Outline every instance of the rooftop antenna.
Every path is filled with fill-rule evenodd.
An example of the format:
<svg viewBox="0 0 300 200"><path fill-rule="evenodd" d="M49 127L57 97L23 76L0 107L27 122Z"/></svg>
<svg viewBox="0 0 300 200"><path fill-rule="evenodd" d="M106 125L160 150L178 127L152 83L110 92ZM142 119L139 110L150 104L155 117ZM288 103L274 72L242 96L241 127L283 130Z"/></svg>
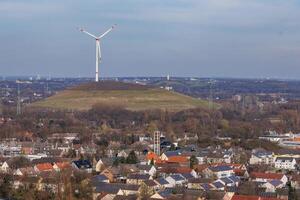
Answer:
<svg viewBox="0 0 300 200"><path fill-rule="evenodd" d="M20 87L18 82L17 96L17 115L20 115L21 113L21 107L20 92Z"/></svg>
<svg viewBox="0 0 300 200"><path fill-rule="evenodd" d="M100 41L101 39L115 28L115 25L114 25L105 32L98 37L97 37L94 35L88 32L84 29L83 28L79 28L79 32L80 31L88 35L96 40L96 67L95 78L95 82L98 82L99 80L99 64L101 63L102 55L101 57Z"/></svg>

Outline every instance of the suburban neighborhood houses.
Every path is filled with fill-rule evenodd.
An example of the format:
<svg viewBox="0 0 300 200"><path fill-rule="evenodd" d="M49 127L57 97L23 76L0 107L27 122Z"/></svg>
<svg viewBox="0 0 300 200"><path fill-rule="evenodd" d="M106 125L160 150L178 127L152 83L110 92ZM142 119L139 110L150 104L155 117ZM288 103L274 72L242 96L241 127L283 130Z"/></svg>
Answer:
<svg viewBox="0 0 300 200"><path fill-rule="evenodd" d="M96 147L92 145L88 146L77 144L78 134L70 133L62 135L53 134L47 142L36 142L31 145L26 142L16 141L7 141L1 144L0 174L12 176L12 187L16 189L31 186L40 191L46 190L58 194L67 188L67 182L61 183L61 177L65 177L66 181L70 181L70 174L80 176L79 183L85 185L86 189L92 193L93 199L138 199L142 198L153 199L222 199L226 200L251 199L265 200L286 199L291 192L297 194L300 188L300 179L298 173L300 151L293 149L284 149L274 152L261 149L245 150L239 147L221 148L217 146L202 148L195 146L183 146L171 144L168 148L164 148L159 155L153 152L153 142L151 137L146 140L139 139L143 144L140 149L116 149L112 154L111 149L107 149L102 152L102 156L95 157ZM241 154L248 156L242 159ZM165 145L167 140L162 138Z"/></svg>

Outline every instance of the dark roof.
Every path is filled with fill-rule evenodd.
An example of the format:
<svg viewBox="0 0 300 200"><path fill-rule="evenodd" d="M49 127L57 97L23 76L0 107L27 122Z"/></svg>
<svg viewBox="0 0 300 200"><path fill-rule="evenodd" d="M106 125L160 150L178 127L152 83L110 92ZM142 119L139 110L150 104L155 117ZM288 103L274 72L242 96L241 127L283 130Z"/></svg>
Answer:
<svg viewBox="0 0 300 200"><path fill-rule="evenodd" d="M145 180L144 182L148 187L152 187L157 186L157 183L153 180Z"/></svg>
<svg viewBox="0 0 300 200"><path fill-rule="evenodd" d="M282 181L278 180L274 179L276 180L273 180L269 181L269 183L276 187L283 183Z"/></svg>
<svg viewBox="0 0 300 200"><path fill-rule="evenodd" d="M168 157L180 155L182 153L179 151L168 151L163 153Z"/></svg>
<svg viewBox="0 0 300 200"><path fill-rule="evenodd" d="M76 160L78 161L73 161L73 162L76 166L78 169L88 169L92 168L92 166L89 160Z"/></svg>
<svg viewBox="0 0 300 200"><path fill-rule="evenodd" d="M201 183L201 187L206 191L208 191L213 187L208 183L204 183L202 185Z"/></svg>
<svg viewBox="0 0 300 200"><path fill-rule="evenodd" d="M230 166L224 165L221 165L217 166L209 167L210 170L214 172L223 171L233 170L232 169L232 167Z"/></svg>
<svg viewBox="0 0 300 200"><path fill-rule="evenodd" d="M189 173L182 173L181 175L186 179L192 179L195 177L193 176Z"/></svg>
<svg viewBox="0 0 300 200"><path fill-rule="evenodd" d="M167 182L165 178L160 178L155 180L161 185L165 185L169 184L168 180Z"/></svg>
<svg viewBox="0 0 300 200"><path fill-rule="evenodd" d="M239 182L240 180L240 178L236 176L229 176L228 178L230 179L234 182Z"/></svg>
<svg viewBox="0 0 300 200"><path fill-rule="evenodd" d="M291 162L296 158L290 157L277 157L275 161L287 162Z"/></svg>
<svg viewBox="0 0 300 200"><path fill-rule="evenodd" d="M224 186L221 182L217 181L213 183L212 184L217 188L223 188Z"/></svg>
<svg viewBox="0 0 300 200"><path fill-rule="evenodd" d="M225 183L225 184L229 184L233 183L233 181L227 177L219 179Z"/></svg>
<svg viewBox="0 0 300 200"><path fill-rule="evenodd" d="M113 194L117 194L117 193L120 189L125 190L138 191L138 190L140 186L138 185L124 184L118 183L114 184L106 183L97 183L95 186L95 192L98 193L104 193Z"/></svg>
<svg viewBox="0 0 300 200"><path fill-rule="evenodd" d="M93 177L92 177L91 181L93 185L94 185L99 182L104 182L104 181L109 179L104 175L97 175Z"/></svg>
<svg viewBox="0 0 300 200"><path fill-rule="evenodd" d="M207 178L193 178L189 180L189 183L208 183L212 182L212 180Z"/></svg>
<svg viewBox="0 0 300 200"><path fill-rule="evenodd" d="M173 174L169 176L171 177L176 181L181 181L186 179L180 174Z"/></svg>
<svg viewBox="0 0 300 200"><path fill-rule="evenodd" d="M127 196L123 195L118 195L113 198L113 200L135 200L139 197L135 194L130 194L132 195L125 195Z"/></svg>
<svg viewBox="0 0 300 200"><path fill-rule="evenodd" d="M165 198L166 198L172 195L172 191L167 189L159 192L158 193L159 195Z"/></svg>
<svg viewBox="0 0 300 200"><path fill-rule="evenodd" d="M150 176L151 175L145 174L130 174L127 178L127 179L131 179L144 180L149 180Z"/></svg>
<svg viewBox="0 0 300 200"><path fill-rule="evenodd" d="M142 165L140 164L136 166L139 170L143 170L148 171L152 168L152 165Z"/></svg>

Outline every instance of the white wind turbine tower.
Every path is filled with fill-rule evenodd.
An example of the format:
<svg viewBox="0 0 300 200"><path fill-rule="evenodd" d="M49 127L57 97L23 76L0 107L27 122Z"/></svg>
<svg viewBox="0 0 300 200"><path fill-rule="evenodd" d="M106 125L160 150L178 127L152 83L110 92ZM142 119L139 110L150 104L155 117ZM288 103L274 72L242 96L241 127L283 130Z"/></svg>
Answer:
<svg viewBox="0 0 300 200"><path fill-rule="evenodd" d="M88 32L82 28L78 29L82 32L85 33L90 36L96 40L96 64L95 81L98 82L99 80L99 65L101 61L101 55L100 40L106 35L114 29L115 25L114 25L105 32L98 37L97 37L94 35Z"/></svg>

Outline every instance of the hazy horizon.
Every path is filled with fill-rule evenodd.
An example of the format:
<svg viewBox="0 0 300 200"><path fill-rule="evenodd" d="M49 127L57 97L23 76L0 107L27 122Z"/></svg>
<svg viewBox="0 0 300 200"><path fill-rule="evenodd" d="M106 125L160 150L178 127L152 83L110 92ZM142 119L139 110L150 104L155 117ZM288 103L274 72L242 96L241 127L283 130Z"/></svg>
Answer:
<svg viewBox="0 0 300 200"><path fill-rule="evenodd" d="M61 1L55 0L50 1L42 0L1 0L0 5L0 72L1 76L34 76L38 74L42 76L61 77L94 77L95 59L95 44L94 40L79 32L76 28L82 26L96 35L100 34L112 25L117 24L117 28L103 39L101 48L103 57L103 61L100 67L100 77L163 77L168 74L179 77L188 77L243 78L300 79L300 3L295 0L288 1L284 0L171 0L162 1L158 0L149 1L127 0L126 2L119 0L86 1L72 0Z"/></svg>

